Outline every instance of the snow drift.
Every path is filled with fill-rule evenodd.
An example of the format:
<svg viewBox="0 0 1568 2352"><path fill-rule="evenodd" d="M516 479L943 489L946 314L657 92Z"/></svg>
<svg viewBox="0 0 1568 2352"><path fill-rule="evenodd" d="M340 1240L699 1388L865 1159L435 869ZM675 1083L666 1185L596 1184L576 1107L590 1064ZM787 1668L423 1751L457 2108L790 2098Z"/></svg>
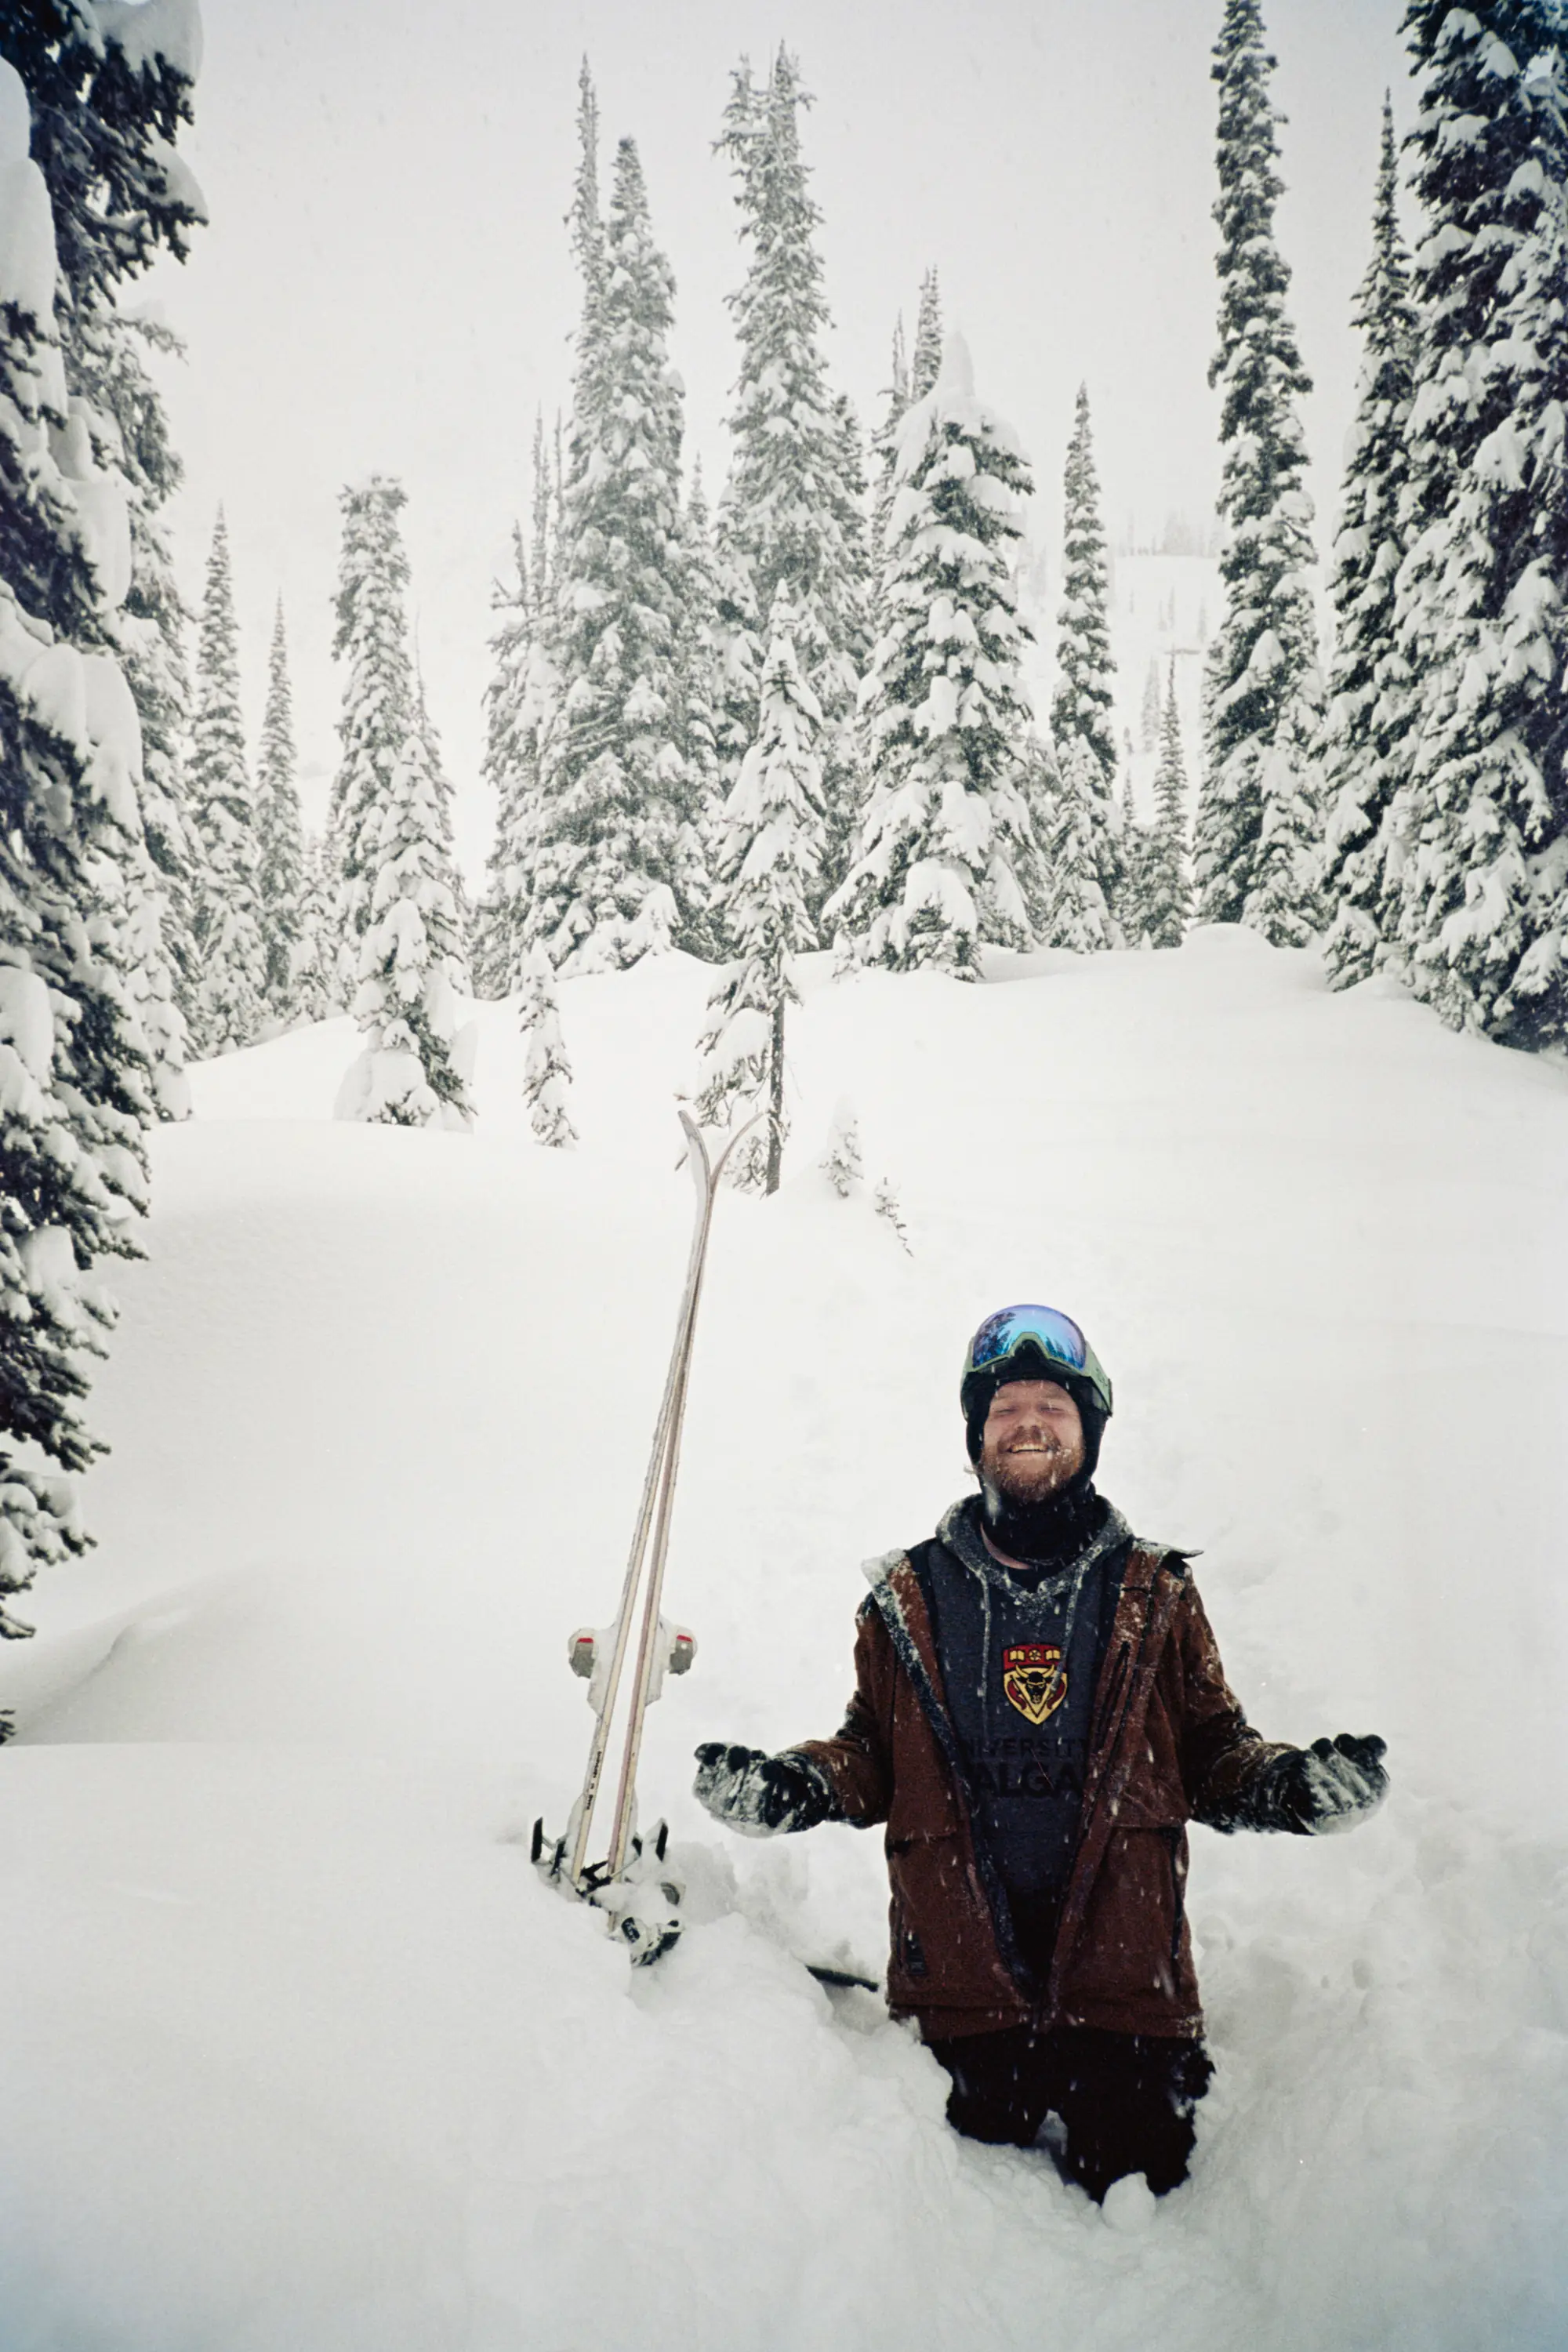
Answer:
<svg viewBox="0 0 1568 2352"><path fill-rule="evenodd" d="M36 1593L39 1638L0 1657L20 1738L0 1759L5 2005L0 2337L7 2347L343 2352L885 2347L1452 2347L1560 2344L1568 2321L1568 1785L1562 1741L1568 1094L1563 1068L1454 1036L1381 982L1331 999L1311 960L1220 929L1168 954L994 959L989 986L805 968L784 1191L721 1203L698 1351L668 1597L700 1653L649 1717L643 1810L670 1813L693 1921L671 1959L634 1979L591 1914L543 1889L525 1859L531 1817L564 1818L590 1727L564 1639L613 1603L656 1404L688 1232L671 1093L689 1077L709 973L676 956L561 989L577 1151L529 1140L514 1009L480 1006L473 1137L333 1124L350 1024L330 1023L197 1070L195 1123L158 1131L149 1261L120 1277L125 1320L93 1405L114 1451L84 1496L100 1549ZM1057 1299L1084 1321L1118 1385L1101 1481L1142 1532L1190 1545L1234 1683L1270 1736L1377 1729L1390 1739L1391 1801L1354 1836L1313 1842L1195 1836L1190 1902L1217 2074L1189 2184L1155 2209L1131 2186L1100 2214L1036 2156L963 2144L942 2123L944 2077L869 1995L819 1990L800 1958L882 1961L879 1841L840 1828L758 1847L726 1839L689 1800L691 1746L717 1735L773 1745L834 1727L845 1695L860 1558L924 1534L964 1482L955 1368L967 1330L1003 1299ZM843 1097L858 1117L867 1181L843 1200L816 1166ZM883 1176L903 1203L912 1256L871 1206Z"/></svg>

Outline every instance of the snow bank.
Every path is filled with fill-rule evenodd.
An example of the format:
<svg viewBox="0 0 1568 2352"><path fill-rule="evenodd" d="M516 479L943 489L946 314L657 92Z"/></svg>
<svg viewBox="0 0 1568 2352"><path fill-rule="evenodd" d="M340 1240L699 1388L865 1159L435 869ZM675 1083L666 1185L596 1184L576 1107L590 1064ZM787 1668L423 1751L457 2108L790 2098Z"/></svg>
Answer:
<svg viewBox="0 0 1568 2352"><path fill-rule="evenodd" d="M664 2346L692 2352L1074 2346L1224 2352L1554 2346L1568 2331L1568 1797L1560 1723L1568 1625L1560 1558L1568 1372L1568 1085L1561 1069L1453 1036L1381 982L1331 1000L1310 959L1212 930L1174 954L989 959L989 987L873 973L834 986L813 958L792 1034L793 1148L777 1199L723 1201L699 1346L668 1601L701 1651L650 1717L644 1790L672 1819L693 1922L671 1959L634 1980L592 1916L539 1885L521 1844L535 1811L563 1822L590 1723L563 1643L612 1603L657 1400L689 1213L670 1103L700 1024L708 975L679 956L560 988L581 1148L567 1155L529 1142L514 1006L480 1006L472 1138L332 1123L348 1024L325 1024L196 1070L197 1120L155 1136L157 1216L94 1407L116 1450L85 1491L100 1549L38 1590L38 1639L0 1659L23 1738L1 1756L0 1864L8 1885L0 2341L268 2352ZM878 1840L840 1829L758 1847L724 1838L685 1796L696 1739L733 1734L771 1745L833 1726L844 1699L860 1558L924 1533L963 1483L955 1359L983 1310L1016 1296L1058 1297L1084 1319L1118 1384L1103 1481L1142 1530L1190 1544L1234 1681L1268 1732L1384 1731L1395 1793L1370 1826L1333 1841L1195 1838L1190 1901L1216 2060L1191 2183L1152 2210L1130 2189L1104 2218L1033 2155L981 2149L946 2131L938 2070L867 1994L824 1995L797 1958L880 1963L886 1895ZM842 1097L854 1100L868 1170L897 1169L916 1254L814 1164Z"/></svg>

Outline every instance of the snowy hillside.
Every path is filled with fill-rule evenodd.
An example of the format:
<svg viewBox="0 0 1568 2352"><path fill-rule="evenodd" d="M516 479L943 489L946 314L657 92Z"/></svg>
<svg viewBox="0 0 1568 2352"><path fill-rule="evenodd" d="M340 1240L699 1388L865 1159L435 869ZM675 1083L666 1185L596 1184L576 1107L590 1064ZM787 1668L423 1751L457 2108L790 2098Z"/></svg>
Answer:
<svg viewBox="0 0 1568 2352"><path fill-rule="evenodd" d="M303 1031L195 1072L196 1120L154 1135L156 1216L92 1410L115 1451L85 1489L98 1551L37 1586L38 1639L0 1656L20 1737L0 1759L5 2006L0 2338L8 2352L984 2352L1016 2346L1238 2352L1556 2346L1568 2336L1568 1771L1564 1762L1568 1086L1563 1067L1458 1037L1384 982L1330 998L1311 957L1211 929L1172 954L993 958L991 986L809 967L791 1043L794 1132L778 1197L722 1200L698 1352L668 1598L700 1649L649 1718L644 1812L670 1812L694 1920L672 1958L635 1980L593 1915L542 1887L526 1859L533 1814L563 1822L590 1726L564 1642L613 1607L666 1356L689 1214L671 1096L688 1079L708 973L677 956L560 990L580 1149L547 1153L527 1139L512 1014L480 1005L474 1137L331 1123L352 1024ZM694 1742L725 1734L771 1746L836 1726L864 1556L922 1536L963 1484L957 1360L982 1312L1017 1297L1055 1299L1083 1319L1118 1388L1100 1481L1142 1532L1190 1545L1233 1681L1268 1734L1384 1733L1394 1795L1353 1837L1195 1839L1190 1905L1218 2071L1189 2183L1153 2211L1119 2195L1107 2219L1035 2156L962 2143L942 2121L946 2078L868 1994L821 1992L798 1958L883 1961L880 1839L837 1827L766 1846L727 1839L688 1797ZM913 1246L815 1171L841 1096L858 1110L868 1180L891 1177Z"/></svg>

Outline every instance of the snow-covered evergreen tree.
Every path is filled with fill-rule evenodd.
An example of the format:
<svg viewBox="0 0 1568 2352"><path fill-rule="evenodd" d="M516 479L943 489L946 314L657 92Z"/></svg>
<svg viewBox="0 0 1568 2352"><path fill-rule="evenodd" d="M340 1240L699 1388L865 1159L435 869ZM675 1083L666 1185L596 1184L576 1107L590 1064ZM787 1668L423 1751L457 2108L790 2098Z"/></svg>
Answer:
<svg viewBox="0 0 1568 2352"><path fill-rule="evenodd" d="M700 1045L707 1065L697 1115L706 1123L728 1125L759 1108L766 1112L766 1127L739 1146L731 1165L737 1184L776 1192L787 1125L784 1106L785 1008L799 1000L789 973L789 957L816 943L810 904L827 836L823 800L822 712L800 671L793 638L797 616L782 595L775 604L763 671L759 732L725 804L717 866L728 937L735 943L735 960L721 971L709 1003L709 1022Z"/></svg>
<svg viewBox="0 0 1568 2352"><path fill-rule="evenodd" d="M1040 844L1045 871L1044 911L1037 927L1041 944L1088 953L1120 948L1124 942L1117 914L1126 878L1122 855L1121 812L1100 761L1085 738L1069 733L1056 745L1056 783L1046 837Z"/></svg>
<svg viewBox="0 0 1568 2352"><path fill-rule="evenodd" d="M0 16L0 768L6 821L0 830L0 1374L5 1439L0 1453L0 1634L26 1631L3 1605L29 1584L37 1568L82 1549L87 1540L62 1473L85 1468L99 1450L80 1411L114 1309L94 1270L104 1257L135 1254L130 1221L145 1203L144 1129L157 1112L125 956L132 931L128 894L142 874L141 745L135 703L117 654L121 608L132 582L132 543L124 471L107 472L93 454L101 422L68 392L55 306L108 295L164 249L183 253L183 231L197 215L173 143L187 114L195 61L160 11L137 33L121 11L100 11L100 21L31 7Z"/></svg>
<svg viewBox="0 0 1568 2352"><path fill-rule="evenodd" d="M467 985L463 903L451 853L450 788L441 773L433 732L414 711L384 798L365 822L361 836L374 877L367 922L359 948L359 980L353 1008L365 1043L340 1088L337 1117L397 1125L468 1129L473 1118L467 1087L473 1031L458 1031L458 995Z"/></svg>
<svg viewBox="0 0 1568 2352"><path fill-rule="evenodd" d="M1124 765L1120 807L1119 857L1121 877L1120 888L1111 910L1123 943L1133 946L1143 943L1148 927L1147 900L1149 858L1152 846L1152 834L1138 821L1130 763Z"/></svg>
<svg viewBox="0 0 1568 2352"><path fill-rule="evenodd" d="M1062 786L1047 730L1030 725L1021 740L1017 787L1026 826L1028 848L1016 868L1029 944L1044 944L1048 933L1052 895L1052 881L1047 849L1058 823Z"/></svg>
<svg viewBox="0 0 1568 2352"><path fill-rule="evenodd" d="M298 940L294 969L294 998L297 1019L315 1024L346 1010L342 988L341 944L337 923L336 866L328 842L322 836L306 835L302 845Z"/></svg>
<svg viewBox="0 0 1568 2352"><path fill-rule="evenodd" d="M883 594L888 621L866 683L865 718L874 770L859 859L826 913L847 929L855 960L905 970L927 964L973 978L982 944L1026 945L1034 842L1022 791L1029 714L1019 659L1029 633L1019 616L1012 552L1022 534L1021 502L1031 488L1027 461L1012 431L976 398L968 349L957 335L950 339L936 387L907 415L899 440L898 479Z"/></svg>
<svg viewBox="0 0 1568 2352"><path fill-rule="evenodd" d="M1079 385L1064 475L1063 581L1057 655L1058 681L1052 700L1051 725L1059 757L1070 738L1084 743L1100 763L1109 787L1113 784L1117 764L1114 717L1115 663L1110 651L1109 615L1110 575L1092 442L1087 386Z"/></svg>
<svg viewBox="0 0 1568 2352"><path fill-rule="evenodd" d="M335 652L344 666L342 763L333 786L331 832L338 865L337 919L341 958L353 960L353 1009L366 1042L339 1090L337 1117L391 1124L465 1128L471 1122L466 1061L470 1034L457 1031L457 995L466 989L466 908L452 854L450 793L410 656L405 604L408 571L398 519L406 496L395 478L376 475L341 494L344 528L337 595Z"/></svg>
<svg viewBox="0 0 1568 2352"><path fill-rule="evenodd" d="M569 1092L572 1075L563 1042L555 974L545 948L537 944L529 953L519 1008L520 1027L527 1044L524 1081L524 1095L535 1139L548 1147L563 1148L575 1143L578 1136L569 1116Z"/></svg>
<svg viewBox="0 0 1568 2352"><path fill-rule="evenodd" d="M405 615L408 568L398 520L407 496L393 477L374 475L340 492L342 534L335 602L334 656L345 667L339 730L342 754L330 799L329 841L334 864L341 994L347 1003L358 986L359 944L369 926L375 879L374 848L366 833L378 827L412 721L414 688Z"/></svg>
<svg viewBox="0 0 1568 2352"><path fill-rule="evenodd" d="M1274 208L1282 191L1270 82L1275 61L1264 48L1259 0L1227 0L1213 71L1220 90L1218 133L1220 339L1209 378L1221 393L1224 618L1208 656L1205 764L1196 829L1196 878L1204 920L1245 922L1279 945L1297 945L1310 937L1314 919L1319 825L1310 754L1321 696L1310 584L1311 508L1304 486L1307 455L1296 403L1310 388L1284 305L1289 276L1274 235Z"/></svg>
<svg viewBox="0 0 1568 2352"><path fill-rule="evenodd" d="M287 1025L296 1014L296 971L300 948L300 902L303 882L303 846L283 611L280 595L276 605L268 669L268 685L258 751L256 805L261 922L266 950L265 1004L269 1024Z"/></svg>
<svg viewBox="0 0 1568 2352"><path fill-rule="evenodd" d="M558 603L559 717L549 740L528 888L527 942L543 939L558 969L577 972L616 969L700 933L708 900L695 798L682 740L683 540L679 492L681 394L667 356L674 278L653 239L641 167L634 142L623 139L617 150L598 282L587 276Z"/></svg>
<svg viewBox="0 0 1568 2352"><path fill-rule="evenodd" d="M1192 919L1192 892L1187 862L1187 786L1175 693L1173 661L1169 675L1161 723L1160 752L1154 782L1156 811L1143 861L1143 907L1146 935L1155 948L1179 946Z"/></svg>
<svg viewBox="0 0 1568 2352"><path fill-rule="evenodd" d="M910 398L911 403L922 400L934 389L942 366L944 340L938 274L934 265L928 268L921 280L914 342L910 369Z"/></svg>
<svg viewBox="0 0 1568 2352"><path fill-rule="evenodd" d="M237 634L226 520L220 507L209 555L198 635L195 711L187 772L191 821L198 849L192 929L199 967L193 1026L195 1047L206 1056L252 1043L264 1015L268 963L260 895L257 809L247 759L239 695Z"/></svg>
<svg viewBox="0 0 1568 2352"><path fill-rule="evenodd" d="M1331 986L1345 986L1368 976L1379 961L1394 887L1390 871L1394 804L1403 770L1394 748L1408 713L1408 684L1396 641L1395 583L1406 538L1407 446L1416 327L1407 258L1399 226L1397 160L1391 105L1385 97L1373 217L1373 257L1357 295L1352 319L1363 338L1356 413L1349 442L1331 591L1335 620L1321 751L1326 821L1321 894L1327 925L1322 954Z"/></svg>
<svg viewBox="0 0 1568 2352"><path fill-rule="evenodd" d="M136 706L142 736L142 841L126 843L124 962L148 1052L160 1118L180 1119L189 1116L189 1026L184 1008L194 997L197 961L191 934L193 841L187 817L183 757L190 721L190 684L184 641L187 615L175 582L162 509L181 482L183 467L171 444L163 401L142 354L182 350L173 332L152 318L124 315L96 280L58 308L68 390L87 418L95 463L124 487L130 525L131 585L112 625L112 637Z"/></svg>
<svg viewBox="0 0 1568 2352"><path fill-rule="evenodd" d="M177 750L188 719L182 612L159 512L181 477L157 389L142 360L145 352L178 350L177 339L150 319L128 316L121 306L127 287L165 250L184 258L189 229L205 216L198 189L174 145L188 110L199 46L187 15L166 5L132 20L121 10L26 8L0 13L0 47L29 83L32 106L31 156L44 173L55 219L59 264L55 309L75 430L86 432L94 466L123 493L130 521L131 590L105 616L103 635L124 667L143 727L142 828L122 840L117 958L124 969L151 1057L159 1116L177 1118L188 1113L187 1024L180 993L195 967L189 929L188 854Z"/></svg>
<svg viewBox="0 0 1568 2352"><path fill-rule="evenodd" d="M1058 674L1051 720L1059 782L1058 822L1046 849L1051 881L1046 935L1048 943L1087 950L1121 944L1119 917L1130 886L1123 857L1123 827L1116 793L1117 751L1114 724L1114 662L1110 649L1109 568L1093 451L1087 386L1079 385L1064 475L1063 600L1058 613Z"/></svg>
<svg viewBox="0 0 1568 2352"><path fill-rule="evenodd" d="M1409 431L1411 541L1397 581L1399 653L1413 690L1399 754L1409 771L1398 813L1398 904L1391 959L1447 1021L1525 1047L1562 1042L1568 1030L1568 790L1564 662L1568 648L1568 486L1564 480L1563 416L1568 406L1568 255L1565 247L1564 18L1556 0L1480 0L1469 10L1411 0L1404 21L1421 80L1413 178L1426 215L1413 276L1422 331Z"/></svg>
<svg viewBox="0 0 1568 2352"><path fill-rule="evenodd" d="M736 73L720 145L731 162L750 265L745 283L730 299L742 354L736 404L730 420L735 456L721 517L721 551L740 576L728 616L731 642L724 658L731 701L730 741L747 744L756 737L762 627L782 594L795 615L792 634L803 677L821 709L827 853L820 889L826 891L843 862L863 797L853 722L856 689L868 643L869 598L864 524L848 464L843 410L829 392L821 339L829 320L816 237L821 221L800 147L798 113L808 103L795 58L781 47L765 84L756 85L745 65Z"/></svg>

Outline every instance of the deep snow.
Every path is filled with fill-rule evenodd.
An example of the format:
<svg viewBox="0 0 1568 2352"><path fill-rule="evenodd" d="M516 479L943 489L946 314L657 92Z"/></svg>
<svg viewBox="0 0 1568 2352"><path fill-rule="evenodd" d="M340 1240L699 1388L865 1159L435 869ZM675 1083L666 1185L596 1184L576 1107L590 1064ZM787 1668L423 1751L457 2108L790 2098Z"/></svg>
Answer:
<svg viewBox="0 0 1568 2352"><path fill-rule="evenodd" d="M689 1072L708 975L679 957L561 989L579 1150L548 1153L529 1141L510 1012L480 1006L476 1136L424 1135L331 1124L350 1024L298 1034L198 1071L195 1122L155 1138L155 1215L93 1412L115 1450L85 1490L100 1549L35 1594L39 1638L0 1654L22 1736L0 1759L5 1992L0 2326L4 2352L496 2352L1034 2347L1547 2347L1568 2336L1568 1780L1563 1755L1568 1075L1454 1035L1382 982L1331 999L1311 959L1213 930L1174 954L997 959L990 986L808 971L792 1040L795 1129L779 1198L722 1201L698 1353L668 1599L700 1651L650 1717L644 1810L670 1812L694 1920L672 1958L635 1979L593 1916L541 1886L521 1843L535 1811L563 1821L590 1727L565 1637L613 1607L666 1355L689 1213L671 1097ZM1101 1481L1142 1532L1191 1545L1234 1683L1269 1735L1382 1730L1395 1792L1370 1826L1323 1842L1194 1835L1191 1906L1218 2072L1189 2185L1152 2212L1129 2192L1108 2221L1038 2157L975 2148L946 2131L938 2070L867 1994L824 1995L791 1954L881 1963L880 1841L840 1828L756 1846L725 1837L686 1795L698 1738L784 1742L837 1723L864 1556L922 1535L963 1484L956 1360L983 1311L1035 1296L1079 1314L1118 1384ZM842 1203L814 1167L841 1095L859 1112L868 1187ZM886 1173L910 1223L911 1257L869 1205Z"/></svg>

